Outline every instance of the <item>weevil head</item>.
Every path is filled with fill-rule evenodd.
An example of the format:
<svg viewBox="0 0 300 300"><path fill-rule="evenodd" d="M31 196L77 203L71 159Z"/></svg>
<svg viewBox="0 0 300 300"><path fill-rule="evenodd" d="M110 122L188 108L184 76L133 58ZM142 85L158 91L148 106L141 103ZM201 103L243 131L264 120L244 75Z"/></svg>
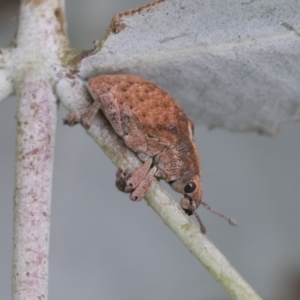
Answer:
<svg viewBox="0 0 300 300"><path fill-rule="evenodd" d="M194 175L192 176L187 178L175 180L176 181L169 182L172 188L183 195L180 202L181 207L188 215L192 215L194 211L198 208L201 202L202 196L202 183L199 175Z"/></svg>

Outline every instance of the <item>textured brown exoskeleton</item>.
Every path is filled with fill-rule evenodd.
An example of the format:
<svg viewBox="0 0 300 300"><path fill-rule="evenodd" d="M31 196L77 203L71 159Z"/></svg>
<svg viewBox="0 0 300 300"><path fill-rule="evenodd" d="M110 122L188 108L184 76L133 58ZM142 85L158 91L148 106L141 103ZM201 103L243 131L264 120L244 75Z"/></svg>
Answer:
<svg viewBox="0 0 300 300"><path fill-rule="evenodd" d="M93 103L83 115L71 113L66 117L65 122L70 125L80 122L85 128L89 128L97 112L101 109L116 133L123 138L126 145L136 153L140 160L145 163L130 175L126 170L118 169L117 174L116 186L120 190L130 194L130 198L134 201L139 201L144 197L151 185L153 177L161 178L168 182L173 189L183 195L180 204L183 210L189 215L193 214L200 204L202 197L202 187L199 156L193 137L194 127L193 123L185 114L180 106L170 95L154 84L140 77L128 74L120 75L102 75L88 80L88 87L94 99ZM202 232L206 232L197 214L196 215L201 227ZM233 226L235 220L225 217ZM202 202L206 208L211 209L207 204Z"/></svg>

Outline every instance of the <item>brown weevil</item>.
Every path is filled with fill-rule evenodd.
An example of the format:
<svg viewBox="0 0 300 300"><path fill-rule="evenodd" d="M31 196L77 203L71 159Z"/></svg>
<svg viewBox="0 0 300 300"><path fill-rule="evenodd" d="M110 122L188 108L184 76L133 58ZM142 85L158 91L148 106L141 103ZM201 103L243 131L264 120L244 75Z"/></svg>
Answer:
<svg viewBox="0 0 300 300"><path fill-rule="evenodd" d="M183 210L189 215L195 214L203 233L205 233L205 228L195 210L202 204L213 212L228 220L231 225L237 225L234 220L215 211L202 201L202 186L200 170L200 160L194 140L194 124L185 114L181 107L171 96L156 85L138 76L127 74L114 74L112 75L102 75L89 79L88 87L93 97L94 101L85 113L79 115L70 112L63 122L71 125L80 122L85 128L89 128L97 112L101 109L115 131L124 141L128 148L135 152L143 164L131 174L119 167L117 174L116 185L119 190L130 194L130 198L134 201L138 201L142 199L150 187L154 177L165 180L176 191L183 195L180 204Z"/></svg>

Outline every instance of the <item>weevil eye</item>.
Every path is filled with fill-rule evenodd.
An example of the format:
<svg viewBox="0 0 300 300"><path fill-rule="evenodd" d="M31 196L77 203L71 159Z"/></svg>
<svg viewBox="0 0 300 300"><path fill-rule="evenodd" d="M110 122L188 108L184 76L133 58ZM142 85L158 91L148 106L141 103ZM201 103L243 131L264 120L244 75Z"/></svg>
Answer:
<svg viewBox="0 0 300 300"><path fill-rule="evenodd" d="M184 192L187 193L192 193L196 188L196 184L194 182L190 182L186 184L184 188Z"/></svg>

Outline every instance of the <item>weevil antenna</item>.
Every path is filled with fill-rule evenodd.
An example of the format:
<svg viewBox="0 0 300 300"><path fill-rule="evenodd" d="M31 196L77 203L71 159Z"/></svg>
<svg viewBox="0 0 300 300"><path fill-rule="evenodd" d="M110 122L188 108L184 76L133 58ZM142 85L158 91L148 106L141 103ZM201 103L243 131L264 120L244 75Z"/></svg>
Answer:
<svg viewBox="0 0 300 300"><path fill-rule="evenodd" d="M225 215L217 211L216 211L213 209L206 203L202 201L201 202L201 203L203 206L214 214L215 214L223 218L228 221L230 225L235 226L237 226L237 222L236 220Z"/></svg>

